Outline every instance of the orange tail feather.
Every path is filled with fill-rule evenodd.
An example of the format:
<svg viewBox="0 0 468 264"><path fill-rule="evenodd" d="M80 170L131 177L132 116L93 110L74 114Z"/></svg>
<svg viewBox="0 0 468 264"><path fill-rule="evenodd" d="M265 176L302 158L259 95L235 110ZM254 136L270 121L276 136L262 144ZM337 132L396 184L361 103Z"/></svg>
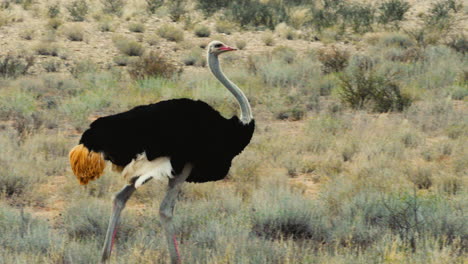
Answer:
<svg viewBox="0 0 468 264"><path fill-rule="evenodd" d="M82 144L80 144L71 149L69 156L71 167L74 173L79 181L81 185L85 185L91 180L97 179L102 175L106 165L104 160L101 154L93 151L91 151Z"/></svg>

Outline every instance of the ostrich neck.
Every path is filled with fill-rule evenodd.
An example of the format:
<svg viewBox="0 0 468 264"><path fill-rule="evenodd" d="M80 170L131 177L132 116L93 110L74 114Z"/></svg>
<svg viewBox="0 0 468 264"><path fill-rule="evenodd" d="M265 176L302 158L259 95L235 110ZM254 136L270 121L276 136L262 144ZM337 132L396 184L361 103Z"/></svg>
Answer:
<svg viewBox="0 0 468 264"><path fill-rule="evenodd" d="M247 124L252 120L252 113L251 108L249 102L247 98L241 90L232 82L225 76L220 67L219 63L218 56L208 52L208 64L211 71L218 80L232 93L237 100L240 106L241 110L241 115L240 119L242 123Z"/></svg>

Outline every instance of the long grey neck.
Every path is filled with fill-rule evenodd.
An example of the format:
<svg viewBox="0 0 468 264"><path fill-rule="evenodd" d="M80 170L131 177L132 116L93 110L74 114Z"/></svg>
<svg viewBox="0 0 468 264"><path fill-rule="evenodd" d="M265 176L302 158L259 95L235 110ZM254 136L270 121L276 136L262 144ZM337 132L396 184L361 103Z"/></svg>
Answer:
<svg viewBox="0 0 468 264"><path fill-rule="evenodd" d="M247 98L241 90L232 82L225 76L220 67L219 63L218 56L209 52L208 53L208 64L211 71L218 80L232 93L237 100L240 106L241 110L241 116L240 118L241 122L245 124L250 123L253 118L251 108L249 102Z"/></svg>

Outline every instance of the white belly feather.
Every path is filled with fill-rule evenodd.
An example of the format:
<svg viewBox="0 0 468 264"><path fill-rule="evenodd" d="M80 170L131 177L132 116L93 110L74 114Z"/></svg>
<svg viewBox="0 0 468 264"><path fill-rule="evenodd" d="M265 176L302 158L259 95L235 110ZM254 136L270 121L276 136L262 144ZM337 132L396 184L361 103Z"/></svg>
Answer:
<svg viewBox="0 0 468 264"><path fill-rule="evenodd" d="M157 180L163 180L173 177L172 172L172 168L171 163L169 157L160 157L150 161L146 158L146 153L141 153L143 154L138 154L136 158L131 161L128 165L123 168L122 175L125 177L131 178L136 176L140 176L135 183L135 188L139 187L149 179L154 178Z"/></svg>

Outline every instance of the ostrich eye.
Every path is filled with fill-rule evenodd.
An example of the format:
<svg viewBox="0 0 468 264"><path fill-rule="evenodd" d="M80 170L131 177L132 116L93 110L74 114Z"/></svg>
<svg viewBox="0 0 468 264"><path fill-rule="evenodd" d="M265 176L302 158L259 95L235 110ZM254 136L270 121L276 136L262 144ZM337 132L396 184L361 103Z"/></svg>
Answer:
<svg viewBox="0 0 468 264"><path fill-rule="evenodd" d="M215 48L219 48L222 47L222 44L218 44L214 45Z"/></svg>

